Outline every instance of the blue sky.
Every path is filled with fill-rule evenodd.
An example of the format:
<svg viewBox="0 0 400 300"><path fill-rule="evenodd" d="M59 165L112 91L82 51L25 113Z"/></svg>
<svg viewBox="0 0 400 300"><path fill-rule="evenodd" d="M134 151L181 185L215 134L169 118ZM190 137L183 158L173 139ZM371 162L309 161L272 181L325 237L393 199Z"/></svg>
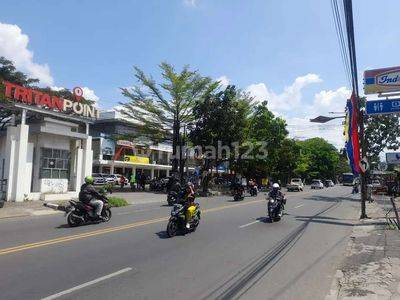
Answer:
<svg viewBox="0 0 400 300"><path fill-rule="evenodd" d="M111 108L123 100L118 89L135 84L132 67L136 65L157 78L157 65L162 61L170 62L178 68L186 64L213 78L221 78L250 92L260 99L267 97L270 101L270 109L287 119L293 136L301 138L312 136L324 135L339 147L341 142L341 132L337 123L317 127L307 122L308 118L314 114L343 109L347 91L348 92L333 21L330 0L275 1L257 0L204 0L88 1L30 1L2 0L0 14L0 54L14 60L19 68L42 79L43 83L53 86L71 88L75 86L86 87L89 94L99 98L99 107ZM354 0L355 25L358 61L360 73L366 68L399 65L395 49L399 39L400 29L397 24L400 1L388 0L383 2L368 0Z"/></svg>

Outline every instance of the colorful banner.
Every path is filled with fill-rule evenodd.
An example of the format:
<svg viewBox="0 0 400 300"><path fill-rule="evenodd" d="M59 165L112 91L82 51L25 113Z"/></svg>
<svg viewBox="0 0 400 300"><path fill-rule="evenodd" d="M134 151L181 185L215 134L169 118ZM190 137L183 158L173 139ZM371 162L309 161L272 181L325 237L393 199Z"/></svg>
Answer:
<svg viewBox="0 0 400 300"><path fill-rule="evenodd" d="M347 102L346 109L346 116L344 132L346 145L347 156L354 175L358 175L360 172L360 151L358 129L358 105L356 97L355 98L354 93Z"/></svg>
<svg viewBox="0 0 400 300"><path fill-rule="evenodd" d="M400 67L389 67L391 68L386 68L370 70L366 70L364 73L364 94L371 94L391 92L396 92L400 91Z"/></svg>

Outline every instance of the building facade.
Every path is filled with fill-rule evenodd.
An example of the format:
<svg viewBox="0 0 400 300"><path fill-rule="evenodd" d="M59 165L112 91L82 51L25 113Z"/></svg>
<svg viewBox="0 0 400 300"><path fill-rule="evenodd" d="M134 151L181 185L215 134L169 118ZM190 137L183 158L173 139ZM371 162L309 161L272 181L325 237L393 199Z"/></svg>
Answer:
<svg viewBox="0 0 400 300"><path fill-rule="evenodd" d="M172 146L166 143L155 145L147 145L142 141L130 142L132 141L115 138L132 135L136 134L135 123L124 118L117 111L101 112L99 118L91 127L91 134L93 137L93 173L114 174L120 174L126 177L135 176L138 172L143 173L149 178L163 178L169 176L171 168L170 162L172 153Z"/></svg>
<svg viewBox="0 0 400 300"><path fill-rule="evenodd" d="M97 109L75 100L61 99L39 91L8 83L5 90L6 98L10 100L0 104L1 109L9 110L12 121L0 131L0 200L20 202L30 200L62 200L77 196L84 177L91 174L93 161L92 138L89 134L89 128L95 118L83 116L84 110L93 112L93 116L97 116Z"/></svg>

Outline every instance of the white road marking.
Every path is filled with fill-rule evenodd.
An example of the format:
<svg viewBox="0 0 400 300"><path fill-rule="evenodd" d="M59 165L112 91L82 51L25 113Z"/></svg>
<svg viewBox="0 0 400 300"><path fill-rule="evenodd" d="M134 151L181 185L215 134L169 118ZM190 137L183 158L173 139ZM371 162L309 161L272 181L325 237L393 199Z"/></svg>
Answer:
<svg viewBox="0 0 400 300"><path fill-rule="evenodd" d="M44 298L41 299L43 300L52 300L71 293L97 283L111 278L130 271L133 269L129 267L118 271L102 277L96 279L77 286L58 293L52 295Z"/></svg>
<svg viewBox="0 0 400 300"><path fill-rule="evenodd" d="M257 221L250 222L250 223L239 226L239 228L245 228L246 227L254 224L260 222L260 220L255 220Z"/></svg>
<svg viewBox="0 0 400 300"><path fill-rule="evenodd" d="M303 204L300 205L296 206L295 205L294 209L299 208L305 205Z"/></svg>

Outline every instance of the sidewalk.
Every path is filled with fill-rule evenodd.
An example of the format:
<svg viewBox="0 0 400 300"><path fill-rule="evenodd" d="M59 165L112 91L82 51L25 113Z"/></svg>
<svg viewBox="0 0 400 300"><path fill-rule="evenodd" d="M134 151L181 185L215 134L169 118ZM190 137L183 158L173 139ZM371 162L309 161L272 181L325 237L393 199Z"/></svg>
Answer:
<svg viewBox="0 0 400 300"><path fill-rule="evenodd" d="M345 300L352 299L395 299L400 300L400 232L389 227L386 222L385 216L386 210L383 209L382 200L379 205L376 201L373 203L367 203L367 213L370 219L365 220L361 220L355 225L349 242L347 246L344 259L339 270L337 270L331 289L325 300L341 299Z"/></svg>
<svg viewBox="0 0 400 300"><path fill-rule="evenodd" d="M57 214L62 214L63 212L59 211L49 208L43 206L44 201L28 201L26 202L17 203L15 202L5 202L4 207L0 209L0 219L19 217L32 216L39 216ZM117 197L124 198L131 205L143 204L152 203L166 203L166 199L167 195L162 193L142 192L131 192L127 191L121 192L118 191L107 195L109 197ZM51 202L53 203L60 204L59 202Z"/></svg>
<svg viewBox="0 0 400 300"><path fill-rule="evenodd" d="M0 209L0 219L20 217L31 216L40 216L44 215L59 214L63 212L57 211L43 206L44 201L28 201L26 202L17 203L15 202L5 202L4 207Z"/></svg>

